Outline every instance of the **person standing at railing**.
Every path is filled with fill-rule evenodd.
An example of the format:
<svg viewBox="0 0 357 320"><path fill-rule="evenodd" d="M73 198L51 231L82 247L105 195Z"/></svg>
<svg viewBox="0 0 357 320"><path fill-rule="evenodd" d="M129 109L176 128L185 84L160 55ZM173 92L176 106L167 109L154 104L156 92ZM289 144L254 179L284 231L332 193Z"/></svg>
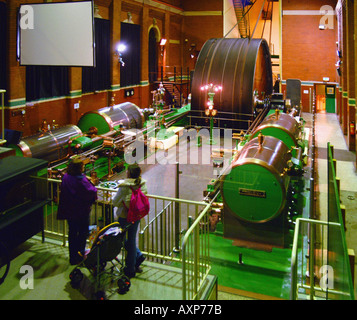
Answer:
<svg viewBox="0 0 357 320"><path fill-rule="evenodd" d="M70 264L73 265L79 264L83 259L85 251L86 242L89 232L89 221L92 204L97 200L97 189L87 178L83 173L84 167L83 161L78 158L69 161L67 171L63 177L60 190L61 190L57 214L57 220L67 220L69 228L68 235Z"/></svg>
<svg viewBox="0 0 357 320"><path fill-rule="evenodd" d="M113 206L117 208L115 213L115 217L118 217L118 221L123 228L130 223L127 219L128 215L128 209L130 205L131 198L133 191L131 191L140 188L143 194L147 194L147 188L146 181L141 178L141 168L136 164L130 164L127 169L127 180L119 181L118 190L113 199ZM124 274L130 278L135 277L136 273L142 272L140 266L145 259L145 257L138 248L136 243L136 239L139 223L140 225L140 220L134 221L128 230L126 243L125 244L125 248L127 252L126 263L124 270Z"/></svg>

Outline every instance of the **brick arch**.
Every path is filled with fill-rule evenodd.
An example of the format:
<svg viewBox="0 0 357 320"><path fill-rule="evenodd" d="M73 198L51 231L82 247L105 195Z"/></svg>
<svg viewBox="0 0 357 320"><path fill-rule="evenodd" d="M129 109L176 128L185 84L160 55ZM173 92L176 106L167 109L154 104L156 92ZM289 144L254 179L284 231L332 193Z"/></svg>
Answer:
<svg viewBox="0 0 357 320"><path fill-rule="evenodd" d="M151 29L154 29L156 32L155 31L156 35L156 40L158 43L161 39L161 32L159 28L155 23L155 25L153 24L149 26L148 30L148 34L150 34Z"/></svg>
<svg viewBox="0 0 357 320"><path fill-rule="evenodd" d="M149 53L148 65L149 75L149 82L151 83L157 80L158 78L158 58L159 60L158 53L158 48L159 42L161 38L161 33L159 28L155 25L151 25L148 30L149 35L148 39ZM152 32L154 32L155 38L153 37Z"/></svg>

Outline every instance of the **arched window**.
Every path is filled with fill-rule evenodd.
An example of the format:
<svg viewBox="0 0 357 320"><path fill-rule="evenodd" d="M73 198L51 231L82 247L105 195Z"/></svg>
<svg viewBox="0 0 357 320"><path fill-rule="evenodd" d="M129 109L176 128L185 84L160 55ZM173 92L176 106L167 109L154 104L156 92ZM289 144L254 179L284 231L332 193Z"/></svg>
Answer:
<svg viewBox="0 0 357 320"><path fill-rule="evenodd" d="M148 62L149 60L149 82L151 83L157 81L158 75L158 67L157 50L158 52L157 45L157 33L155 29L156 28L151 28L149 34L149 57Z"/></svg>

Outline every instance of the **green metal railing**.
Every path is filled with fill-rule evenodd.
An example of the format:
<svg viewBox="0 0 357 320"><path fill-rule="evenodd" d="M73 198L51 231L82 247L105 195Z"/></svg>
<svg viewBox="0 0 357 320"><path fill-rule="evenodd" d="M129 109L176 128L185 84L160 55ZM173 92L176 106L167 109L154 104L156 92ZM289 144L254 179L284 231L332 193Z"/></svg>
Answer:
<svg viewBox="0 0 357 320"><path fill-rule="evenodd" d="M204 283L210 271L209 252L209 210L211 207L211 203L156 196L149 196L154 203L154 216L151 216L150 221L144 221L144 225L139 234L139 248L150 260L162 263L173 263L182 268L182 299L186 300L199 299L199 294ZM176 241L179 236L179 242Z"/></svg>
<svg viewBox="0 0 357 320"><path fill-rule="evenodd" d="M336 176L336 162L333 157L333 147L328 143L327 147L328 153L328 212L327 221L299 218L296 222L291 262L291 287L290 300L302 299L341 300L354 300L354 289L352 279L352 273L348 255L345 232L345 228L341 210L340 193ZM310 190L312 196L314 196L314 192Z"/></svg>
<svg viewBox="0 0 357 320"><path fill-rule="evenodd" d="M182 289L183 287L182 295L182 299L185 300L198 299L200 290L202 287L208 275L211 268L209 258L209 209L211 208L211 204L206 204L206 206L195 220L187 232L186 232L182 242Z"/></svg>
<svg viewBox="0 0 357 320"><path fill-rule="evenodd" d="M211 203L199 201L193 201L153 195L148 195L151 209L149 214L140 221L140 229L138 242L140 250L146 255L147 260L160 263L169 263L182 269L182 298L186 300L193 299L199 299L201 290L210 271L209 252L209 215ZM57 206L60 196L60 186L61 180L53 179L48 179L49 198L53 200L44 208L44 227L46 237L61 241L63 246L67 246L67 223L56 219ZM92 207L90 223L96 225L100 228L113 222L113 213L112 196L116 193L116 189L97 187L98 193L98 199Z"/></svg>
<svg viewBox="0 0 357 320"><path fill-rule="evenodd" d="M326 241L323 246L320 242L316 242L315 236L317 232L322 235L323 239L326 234L328 228L332 228L332 227L340 229L340 224L336 223L321 221L312 219L298 218L296 221L291 262L291 285L290 300L298 300L299 296L307 299L314 300L316 297L316 292L319 298L323 297L324 288L328 287L321 282L317 288L316 283L315 274L319 275L320 271L324 271L325 269L320 269L324 266L327 266L326 245Z"/></svg>
<svg viewBox="0 0 357 320"><path fill-rule="evenodd" d="M329 256L328 263L333 269L336 276L335 284L335 288L345 294L344 299L350 299L354 300L354 289L352 279L351 268L349 260L347 244L346 242L345 227L341 207L339 183L336 174L337 164L334 158L334 152L333 147L328 142L327 146L328 156L328 222L341 224L339 229L333 228L328 228L328 251L333 254ZM331 290L327 292L326 298L331 299L341 299L341 296L337 295L337 297Z"/></svg>

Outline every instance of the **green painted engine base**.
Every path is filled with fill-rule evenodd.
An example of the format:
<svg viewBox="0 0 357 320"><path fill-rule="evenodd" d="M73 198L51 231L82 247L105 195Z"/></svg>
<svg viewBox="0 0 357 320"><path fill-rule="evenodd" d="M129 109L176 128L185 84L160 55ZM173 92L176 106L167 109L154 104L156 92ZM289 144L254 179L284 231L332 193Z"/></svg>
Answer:
<svg viewBox="0 0 357 320"><path fill-rule="evenodd" d="M262 297L257 297L259 295L265 295L267 300L275 298L282 299L289 299L290 289L290 271L291 248L274 248L270 251L259 250L236 246L234 245L234 241L215 234L211 234L209 239L210 247L211 274L217 275L220 288L223 292L226 289L231 292L239 291L239 294L248 296L252 298L256 297L262 299ZM240 256L242 263L239 263Z"/></svg>
<svg viewBox="0 0 357 320"><path fill-rule="evenodd" d="M262 243L260 244L248 241L243 242L224 237L223 232L225 221L217 223L215 231L209 235L210 251L211 273L218 277L219 290L226 291L251 298L272 300L273 299L289 299L291 287L291 259L294 230L294 222L298 217L309 218L309 212L310 195L308 187L308 180L304 177L295 177L290 180L289 193L289 202L294 204L290 208L291 214L285 217L286 221L286 229L284 233L284 246L280 248Z"/></svg>

